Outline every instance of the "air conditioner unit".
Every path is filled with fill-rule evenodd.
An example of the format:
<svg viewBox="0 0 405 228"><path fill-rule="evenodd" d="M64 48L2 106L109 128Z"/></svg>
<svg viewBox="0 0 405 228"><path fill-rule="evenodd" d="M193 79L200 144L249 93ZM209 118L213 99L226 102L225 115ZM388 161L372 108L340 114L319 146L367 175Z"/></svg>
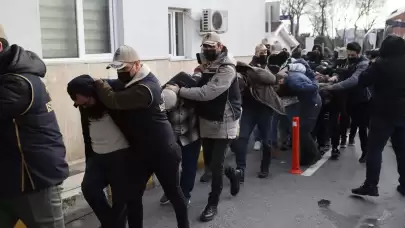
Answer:
<svg viewBox="0 0 405 228"><path fill-rule="evenodd" d="M203 9L202 11L202 15L200 23L200 33L203 34L210 32L224 33L227 32L228 28L228 11L224 10Z"/></svg>

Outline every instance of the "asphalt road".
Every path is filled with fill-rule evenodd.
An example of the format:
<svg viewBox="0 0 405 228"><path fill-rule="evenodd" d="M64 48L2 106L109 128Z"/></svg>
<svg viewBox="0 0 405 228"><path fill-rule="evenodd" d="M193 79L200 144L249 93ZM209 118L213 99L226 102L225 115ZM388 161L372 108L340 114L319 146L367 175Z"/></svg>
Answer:
<svg viewBox="0 0 405 228"><path fill-rule="evenodd" d="M260 152L252 151L248 157L248 168L245 182L238 196L231 197L229 191L229 184L226 180L218 215L213 222L204 223L198 222L198 217L205 205L209 188L209 184L196 183L192 196L189 214L193 228L348 228L405 228L405 198L401 196L395 191L398 177L395 156L389 144L384 152L380 186L380 197L376 198L366 197L362 198L351 196L350 192L351 188L359 186L364 180L365 174L365 166L358 163L359 151L359 145L342 150L342 155L339 161L328 161L311 176L305 176L289 174L290 162L288 153L283 154L281 159L273 160L271 169L272 175L267 179L259 179L255 177L259 167ZM176 228L175 216L170 205L162 206L158 204L162 191L159 187L146 192L144 198L144 228ZM69 223L66 228L98 228L99 224L94 214L90 214L78 220Z"/></svg>

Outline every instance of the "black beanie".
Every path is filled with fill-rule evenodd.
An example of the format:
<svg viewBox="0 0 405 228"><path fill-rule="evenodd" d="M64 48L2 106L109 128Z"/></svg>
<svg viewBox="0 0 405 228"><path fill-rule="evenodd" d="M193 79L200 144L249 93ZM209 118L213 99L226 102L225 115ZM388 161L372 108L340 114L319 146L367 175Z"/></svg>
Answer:
<svg viewBox="0 0 405 228"><path fill-rule="evenodd" d="M392 35L386 37L382 43L379 51L382 58L397 57L405 56L405 40L402 38L398 36Z"/></svg>
<svg viewBox="0 0 405 228"><path fill-rule="evenodd" d="M347 46L347 50L354 51L357 53L360 53L361 51L361 47L359 43L357 42L350 42L352 43L348 43Z"/></svg>
<svg viewBox="0 0 405 228"><path fill-rule="evenodd" d="M80 75L70 81L67 86L67 91L72 100L76 100L76 95L79 94L88 97L92 97L96 95L96 91L94 87L94 80L91 76L87 75Z"/></svg>

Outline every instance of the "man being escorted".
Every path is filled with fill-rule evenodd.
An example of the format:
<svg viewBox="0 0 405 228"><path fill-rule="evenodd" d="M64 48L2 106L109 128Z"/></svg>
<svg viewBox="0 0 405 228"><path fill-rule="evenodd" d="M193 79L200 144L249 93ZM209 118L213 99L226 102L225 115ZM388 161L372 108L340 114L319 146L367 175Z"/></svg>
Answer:
<svg viewBox="0 0 405 228"><path fill-rule="evenodd" d="M62 207L62 201L59 186L68 176L69 170L65 158L65 148L56 117L51 105L51 99L45 86L41 79L46 75L46 66L35 53L28 51L17 45L9 46L3 30L0 24L0 165L0 178L2 182L0 189L0 228L12 228L20 218L27 227L65 228Z"/></svg>

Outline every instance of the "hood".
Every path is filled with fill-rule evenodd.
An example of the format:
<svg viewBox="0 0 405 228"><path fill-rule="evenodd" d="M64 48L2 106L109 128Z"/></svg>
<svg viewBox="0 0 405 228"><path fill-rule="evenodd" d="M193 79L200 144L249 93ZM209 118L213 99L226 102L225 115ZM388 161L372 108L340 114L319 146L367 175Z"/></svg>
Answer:
<svg viewBox="0 0 405 228"><path fill-rule="evenodd" d="M46 67L43 61L33 52L24 50L23 48L17 45L12 45L1 53L0 54L0 75L10 73L22 74L25 73L35 75L39 77L44 77L46 73Z"/></svg>
<svg viewBox="0 0 405 228"><path fill-rule="evenodd" d="M396 36L388 36L382 43L382 44L379 51L380 53L380 57L384 58L397 57L405 56L405 41L403 38Z"/></svg>
<svg viewBox="0 0 405 228"><path fill-rule="evenodd" d="M291 72L295 72L306 73L306 69L307 70L304 64L300 63L292 63L288 65L288 71Z"/></svg>
<svg viewBox="0 0 405 228"><path fill-rule="evenodd" d="M215 66L216 65L229 64L237 66L237 62L235 58L227 51L224 52L222 52L218 57L211 65Z"/></svg>
<svg viewBox="0 0 405 228"><path fill-rule="evenodd" d="M149 67L145 64L142 64L141 68L132 79L132 80L125 85L126 88L138 81L142 80L144 78L148 75L149 75L151 71Z"/></svg>

